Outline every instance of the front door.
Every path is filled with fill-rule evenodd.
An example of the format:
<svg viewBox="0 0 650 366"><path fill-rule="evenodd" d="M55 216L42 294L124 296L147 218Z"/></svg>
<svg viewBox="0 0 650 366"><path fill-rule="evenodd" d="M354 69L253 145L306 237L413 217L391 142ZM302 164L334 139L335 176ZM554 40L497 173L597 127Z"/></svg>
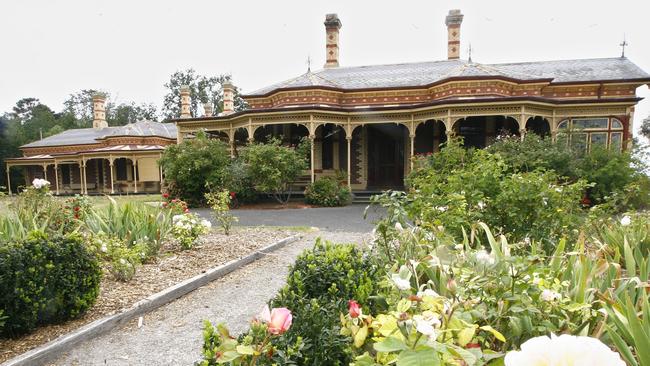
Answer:
<svg viewBox="0 0 650 366"><path fill-rule="evenodd" d="M404 184L404 127L400 125L386 124L387 125L368 126L368 188L401 188Z"/></svg>

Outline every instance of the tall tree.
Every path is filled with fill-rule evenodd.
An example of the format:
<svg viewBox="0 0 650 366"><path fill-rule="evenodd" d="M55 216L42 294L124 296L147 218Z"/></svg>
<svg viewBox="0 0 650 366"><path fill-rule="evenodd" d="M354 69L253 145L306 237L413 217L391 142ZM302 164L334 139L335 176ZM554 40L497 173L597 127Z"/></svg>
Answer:
<svg viewBox="0 0 650 366"><path fill-rule="evenodd" d="M223 84L226 80L230 80L230 75L208 76L198 75L195 70L190 68L185 70L175 72L170 76L170 81L164 84L168 91L164 98L163 109L163 114L164 118L176 118L180 117L180 87L187 84L190 88L191 106L191 112L193 116L200 116L199 111L204 103L210 103L213 108L213 113L217 114L223 110ZM234 98L234 103L235 111L246 109L247 105L236 88Z"/></svg>
<svg viewBox="0 0 650 366"><path fill-rule="evenodd" d="M158 119L156 106L150 103L149 104L143 103L137 105L132 102L130 103L123 103L116 106L111 106L111 107L107 114L107 121L110 126L114 126L123 125L136 122L142 120L157 121Z"/></svg>
<svg viewBox="0 0 650 366"><path fill-rule="evenodd" d="M73 115L77 122L77 127L88 127L92 126L93 114L93 107L92 96L98 91L94 89L84 89L79 92L70 94L68 98L64 101L65 111ZM109 96L110 95L106 94L108 100Z"/></svg>
<svg viewBox="0 0 650 366"><path fill-rule="evenodd" d="M642 135L648 139L650 140L650 116L649 116L645 119L644 119L641 125L640 130L641 135Z"/></svg>

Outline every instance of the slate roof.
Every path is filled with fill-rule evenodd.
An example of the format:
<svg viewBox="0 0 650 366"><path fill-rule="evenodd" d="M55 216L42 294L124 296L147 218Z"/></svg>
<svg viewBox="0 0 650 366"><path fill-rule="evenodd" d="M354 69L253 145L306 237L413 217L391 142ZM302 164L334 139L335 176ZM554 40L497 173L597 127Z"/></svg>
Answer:
<svg viewBox="0 0 650 366"><path fill-rule="evenodd" d="M314 87L318 86L346 90L426 86L449 78L468 77L486 77L493 76L526 81L545 79L555 83L605 81L643 79L650 81L650 75L626 58L603 58L496 64L483 64L460 60L454 60L367 66L330 68L308 73L255 91L246 95L253 96L266 95L278 89Z"/></svg>
<svg viewBox="0 0 650 366"><path fill-rule="evenodd" d="M101 129L87 128L75 129L71 129L52 136L23 145L21 148L28 148L52 146L95 144L100 140L108 137L121 136L138 136L143 137L147 136L168 138L175 139L177 134L177 129L174 124L149 121L140 121L135 123L123 126L109 127Z"/></svg>

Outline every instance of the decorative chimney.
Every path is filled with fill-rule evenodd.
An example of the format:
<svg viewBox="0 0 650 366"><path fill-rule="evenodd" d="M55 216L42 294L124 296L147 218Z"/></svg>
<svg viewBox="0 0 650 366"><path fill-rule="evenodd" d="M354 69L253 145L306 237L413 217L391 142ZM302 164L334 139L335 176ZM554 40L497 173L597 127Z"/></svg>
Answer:
<svg viewBox="0 0 650 366"><path fill-rule="evenodd" d="M106 122L105 106L106 96L101 93L96 93L92 95L93 107L93 128L100 129L108 127L107 120Z"/></svg>
<svg viewBox="0 0 650 366"><path fill-rule="evenodd" d="M223 84L223 110L222 115L228 115L234 113L234 94L235 90L234 86L230 80L226 80Z"/></svg>
<svg viewBox="0 0 650 366"><path fill-rule="evenodd" d="M191 118L191 106L190 91L190 87L187 85L182 85L180 88L181 107L180 118Z"/></svg>
<svg viewBox="0 0 650 366"><path fill-rule="evenodd" d="M337 15L338 14L327 14L324 24L326 29L326 62L323 68L334 68L339 66L339 29L341 28L342 24Z"/></svg>
<svg viewBox="0 0 650 366"><path fill-rule="evenodd" d="M203 108L204 106L204 117L212 117L213 113L213 108L211 103L207 102L208 103L204 103Z"/></svg>
<svg viewBox="0 0 650 366"><path fill-rule="evenodd" d="M448 60L456 59L460 59L460 27L463 19L463 15L459 9L450 10L446 18L445 24L447 25L448 33Z"/></svg>

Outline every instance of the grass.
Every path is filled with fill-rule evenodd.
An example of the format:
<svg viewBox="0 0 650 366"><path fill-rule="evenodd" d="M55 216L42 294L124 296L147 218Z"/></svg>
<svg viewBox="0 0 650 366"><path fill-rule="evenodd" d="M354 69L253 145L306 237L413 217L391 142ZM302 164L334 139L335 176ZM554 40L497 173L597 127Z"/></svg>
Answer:
<svg viewBox="0 0 650 366"><path fill-rule="evenodd" d="M162 197L158 194L149 194L145 195L128 195L110 196L120 205L127 202L160 202ZM93 207L102 208L109 206L110 200L105 196L89 196L89 199ZM13 198L9 196L0 197L0 215L6 215L8 212L8 205L12 202ZM64 200L70 197L68 196L63 196L58 199Z"/></svg>

